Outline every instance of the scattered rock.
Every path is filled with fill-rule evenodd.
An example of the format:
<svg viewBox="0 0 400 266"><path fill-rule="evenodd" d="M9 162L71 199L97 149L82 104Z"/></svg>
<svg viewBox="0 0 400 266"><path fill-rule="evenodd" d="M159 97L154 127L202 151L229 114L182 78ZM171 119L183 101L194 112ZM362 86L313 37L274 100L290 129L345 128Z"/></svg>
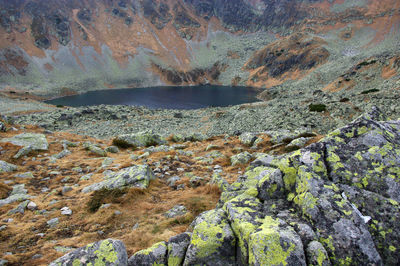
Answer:
<svg viewBox="0 0 400 266"><path fill-rule="evenodd" d="M118 147L116 146L110 146L106 148L105 151L110 153L114 153L115 154L120 152Z"/></svg>
<svg viewBox="0 0 400 266"><path fill-rule="evenodd" d="M241 164L245 164L249 162L252 158L252 155L248 152L244 152L239 154L231 156L231 158L230 158L232 166L238 165Z"/></svg>
<svg viewBox="0 0 400 266"><path fill-rule="evenodd" d="M25 173L17 174L13 177L17 178L21 178L26 179L34 178L34 176L31 172L27 172Z"/></svg>
<svg viewBox="0 0 400 266"><path fill-rule="evenodd" d="M114 161L114 159L112 158L105 158L102 163L102 167L107 167L111 165Z"/></svg>
<svg viewBox="0 0 400 266"><path fill-rule="evenodd" d="M28 200L25 201L21 203L14 209L9 211L8 214L10 215L18 213L23 214L24 214L25 210L27 207L30 201Z"/></svg>
<svg viewBox="0 0 400 266"><path fill-rule="evenodd" d="M190 187L191 187L195 188L203 185L207 182L206 181L204 178L196 176L192 176L194 177L190 178L189 183Z"/></svg>
<svg viewBox="0 0 400 266"><path fill-rule="evenodd" d="M93 175L93 173L88 173L90 174L85 175L80 178L81 181L90 180Z"/></svg>
<svg viewBox="0 0 400 266"><path fill-rule="evenodd" d="M166 182L167 182L167 185L174 188L176 183L177 182L181 180L180 177L176 176L174 176L169 178L168 178Z"/></svg>
<svg viewBox="0 0 400 266"><path fill-rule="evenodd" d="M106 157L107 155L107 153L101 148L96 145L95 145L91 143L85 143L84 148L92 154L101 157Z"/></svg>
<svg viewBox="0 0 400 266"><path fill-rule="evenodd" d="M64 195L68 192L71 191L72 191L72 187L68 186L64 186L62 189L61 194Z"/></svg>
<svg viewBox="0 0 400 266"><path fill-rule="evenodd" d="M22 148L13 156L14 159L18 159L24 156L26 156L30 154L30 153L34 151L34 150L31 146L27 146Z"/></svg>
<svg viewBox="0 0 400 266"><path fill-rule="evenodd" d="M68 216L72 215L72 210L68 207L64 207L62 208L61 209L61 213L62 215L66 215Z"/></svg>
<svg viewBox="0 0 400 266"><path fill-rule="evenodd" d="M0 160L0 173L7 172L12 172L17 170L18 168L17 166Z"/></svg>
<svg viewBox="0 0 400 266"><path fill-rule="evenodd" d="M27 206L27 209L33 211L38 209L38 207L36 203L32 201L30 201Z"/></svg>
<svg viewBox="0 0 400 266"><path fill-rule="evenodd" d="M55 227L59 222L59 218L55 218L51 219L47 221L47 225L50 227Z"/></svg>
<svg viewBox="0 0 400 266"><path fill-rule="evenodd" d="M5 199L1 199L0 202L0 207L4 206L5 205L10 204L17 201L23 201L28 199L32 197L31 196L27 194L27 190L23 187L26 186L23 184L19 184L21 185L17 185L13 186L13 189L9 197Z"/></svg>
<svg viewBox="0 0 400 266"><path fill-rule="evenodd" d="M61 159L71 154L72 153L68 150L66 149L62 149L64 150L59 153L53 156L52 157L52 158L57 159Z"/></svg>
<svg viewBox="0 0 400 266"><path fill-rule="evenodd" d="M183 205L175 205L175 206L164 214L164 216L168 218L172 218L184 215L187 213L187 210L185 206Z"/></svg>
<svg viewBox="0 0 400 266"><path fill-rule="evenodd" d="M121 135L113 139L113 145L123 148L132 147L136 148L143 147L153 146L163 144L167 143L166 142L166 141L162 139L160 135L157 134L152 131L143 131L145 132L134 133L136 134Z"/></svg>
<svg viewBox="0 0 400 266"><path fill-rule="evenodd" d="M99 190L103 188L111 189L127 187L127 186L132 187L147 188L150 181L154 179L155 177L151 169L148 165L140 165L138 166L134 166L127 168L123 169L117 173L110 175L106 180L99 183L94 184L84 188L81 192L87 193L93 191Z"/></svg>
<svg viewBox="0 0 400 266"><path fill-rule="evenodd" d="M33 149L31 150L40 151L47 151L49 146L45 136L46 135L40 134L28 133L24 133L10 138L5 138L1 140L0 141L1 142L8 142L18 146L28 147L29 146Z"/></svg>
<svg viewBox="0 0 400 266"><path fill-rule="evenodd" d="M241 134L239 137L240 142L244 145L248 146L249 147L253 146L254 142L258 139L257 135L253 133L246 132L246 133Z"/></svg>

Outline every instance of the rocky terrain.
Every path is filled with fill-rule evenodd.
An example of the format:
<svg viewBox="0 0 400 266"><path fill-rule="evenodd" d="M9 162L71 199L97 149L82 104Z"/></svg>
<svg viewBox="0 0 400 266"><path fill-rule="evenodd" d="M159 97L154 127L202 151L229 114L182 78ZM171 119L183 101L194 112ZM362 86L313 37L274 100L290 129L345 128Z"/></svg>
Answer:
<svg viewBox="0 0 400 266"><path fill-rule="evenodd" d="M400 233L398 224L400 217L400 95L400 2L396 0L286 0L282 1L268 0L78 0L0 0L0 265L318 265L397 265L399 261ZM103 89L200 84L237 85L258 88L260 102L232 106L187 110L165 110L134 106L106 106L68 107L45 104L46 99Z"/></svg>
<svg viewBox="0 0 400 266"><path fill-rule="evenodd" d="M0 206L2 263L7 265L42 264L61 265L95 263L110 265L192 265L196 264L219 265L338 265L395 265L400 260L398 250L400 239L399 224L400 184L400 127L399 120L388 121L383 112L375 108L348 124L323 136L305 129L290 132L286 130L251 132L237 132L232 135L207 136L200 134L171 134L167 139L154 131L124 134L101 140L60 131L52 131L36 126L12 124L5 116L0 127L0 166L1 192Z"/></svg>
<svg viewBox="0 0 400 266"><path fill-rule="evenodd" d="M398 89L399 50L400 4L395 0L374 1L368 0L315 0L311 1L239 0L224 1L206 0L123 0L119 1L67 0L52 2L41 0L1 0L0 5L1 9L0 30L0 91L13 91L21 94L49 98L85 92L90 90L165 85L213 84L254 86L282 93L295 88L309 93L319 90L342 95L358 93L375 88L384 81L389 89Z"/></svg>

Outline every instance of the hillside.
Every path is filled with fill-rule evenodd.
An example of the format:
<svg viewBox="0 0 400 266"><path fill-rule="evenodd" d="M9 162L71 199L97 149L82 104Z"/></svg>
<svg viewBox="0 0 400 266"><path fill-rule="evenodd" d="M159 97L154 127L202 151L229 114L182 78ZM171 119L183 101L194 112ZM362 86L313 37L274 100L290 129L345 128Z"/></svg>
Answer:
<svg viewBox="0 0 400 266"><path fill-rule="evenodd" d="M395 0L376 1L360 0L355 1L343 0L284 1L262 0L247 1L181 0L177 1L157 0L86 1L64 0L59 1L27 0L10 1L2 0L0 4L2 14L0 21L0 83L4 90L13 90L25 94L49 97L73 94L95 89L135 87L147 87L156 85L213 84L236 84L267 88L276 87L283 92L292 88L307 90L319 89L338 94L345 94L375 88L385 81L392 90L398 81L399 55L398 47L400 19L400 3ZM375 61L368 68L362 67L368 59Z"/></svg>

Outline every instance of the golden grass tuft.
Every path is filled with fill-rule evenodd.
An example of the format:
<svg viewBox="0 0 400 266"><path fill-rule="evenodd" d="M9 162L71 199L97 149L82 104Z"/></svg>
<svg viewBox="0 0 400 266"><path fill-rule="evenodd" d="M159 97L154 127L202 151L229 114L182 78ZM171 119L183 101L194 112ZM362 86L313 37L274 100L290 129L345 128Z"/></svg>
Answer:
<svg viewBox="0 0 400 266"><path fill-rule="evenodd" d="M7 198L12 189L12 188L7 185L3 183L0 183L0 199L2 199Z"/></svg>

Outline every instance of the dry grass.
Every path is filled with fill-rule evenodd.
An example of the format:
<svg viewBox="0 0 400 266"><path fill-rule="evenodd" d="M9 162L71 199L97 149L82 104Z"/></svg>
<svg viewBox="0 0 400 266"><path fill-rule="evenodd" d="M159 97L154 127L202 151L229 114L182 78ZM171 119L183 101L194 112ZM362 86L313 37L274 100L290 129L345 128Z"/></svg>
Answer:
<svg viewBox="0 0 400 266"><path fill-rule="evenodd" d="M231 167L229 158L240 148L244 151L255 152L248 147L241 145L237 137L231 137L226 139L222 136L215 137L203 142L187 142L185 150L194 152L194 157L180 155L175 151L150 154L146 162L154 169L156 163L169 167L169 175L152 181L147 189L132 188L121 190L108 191L104 190L87 194L81 192L82 188L103 180L103 171L108 170L117 170L137 164L141 164L142 160L135 162L130 159L131 154L130 150L122 150L117 154L107 154L115 160L111 166L100 169L103 159L90 156L81 146L68 148L72 154L53 163L49 163L47 157L62 151L62 140L78 142L90 141L104 146L111 145L112 141L104 141L68 133L60 132L46 135L50 145L49 151L35 154L36 160L31 157L14 160L12 158L20 147L7 143L0 144L3 149L0 159L18 165L18 171L12 174L6 173L0 174L0 189L1 197L7 196L13 185L24 184L30 195L35 196L33 200L38 206L39 211L46 210L45 214L27 210L23 214L6 215L9 211L17 206L18 202L0 208L0 221L10 218L15 219L10 223L1 222L0 225L7 224L7 229L0 234L0 253L10 252L14 254L3 257L16 265L28 264L44 265L64 254L56 251L55 246L76 248L106 238L120 239L125 243L129 255L162 240L166 241L171 237L185 231L196 216L202 212L214 208L219 199L221 192L217 186L206 184L196 188L190 188L189 181L191 176L198 176L210 181L213 166L219 164L223 169L223 177L230 183L235 181L239 172L244 172L246 165ZM204 151L209 144L218 146L217 150L224 154L222 158L215 159L211 165L195 161L195 157L205 156L212 151ZM162 215L177 204L185 205L189 213L180 217L168 218ZM186 189L176 190L166 185L166 179L175 174L182 179L176 184L184 184ZM27 126L25 130L0 133L0 137L10 137L24 131L40 133L44 130L35 127ZM267 152L272 149L268 136L261 136L263 140L259 145L257 152ZM35 176L31 179L11 178L15 173L24 173L30 171ZM70 216L63 216L59 210L67 205L74 213ZM59 224L51 229L46 222L55 217L59 217ZM60 192L63 186L70 186L73 190L64 194ZM94 173L90 180L80 180L80 177L89 173ZM31 257L36 254L43 254L42 258L34 260ZM98 209L103 203L111 203L110 207ZM82 173L74 171L74 167L81 167ZM11 180L11 184L4 186L4 180ZM138 150L133 153L139 155L144 151ZM140 225L136 230L132 229L136 224ZM45 188L49 190L45 193L41 190ZM58 171L53 175L49 174L54 171ZM179 161L174 158L179 156Z"/></svg>

